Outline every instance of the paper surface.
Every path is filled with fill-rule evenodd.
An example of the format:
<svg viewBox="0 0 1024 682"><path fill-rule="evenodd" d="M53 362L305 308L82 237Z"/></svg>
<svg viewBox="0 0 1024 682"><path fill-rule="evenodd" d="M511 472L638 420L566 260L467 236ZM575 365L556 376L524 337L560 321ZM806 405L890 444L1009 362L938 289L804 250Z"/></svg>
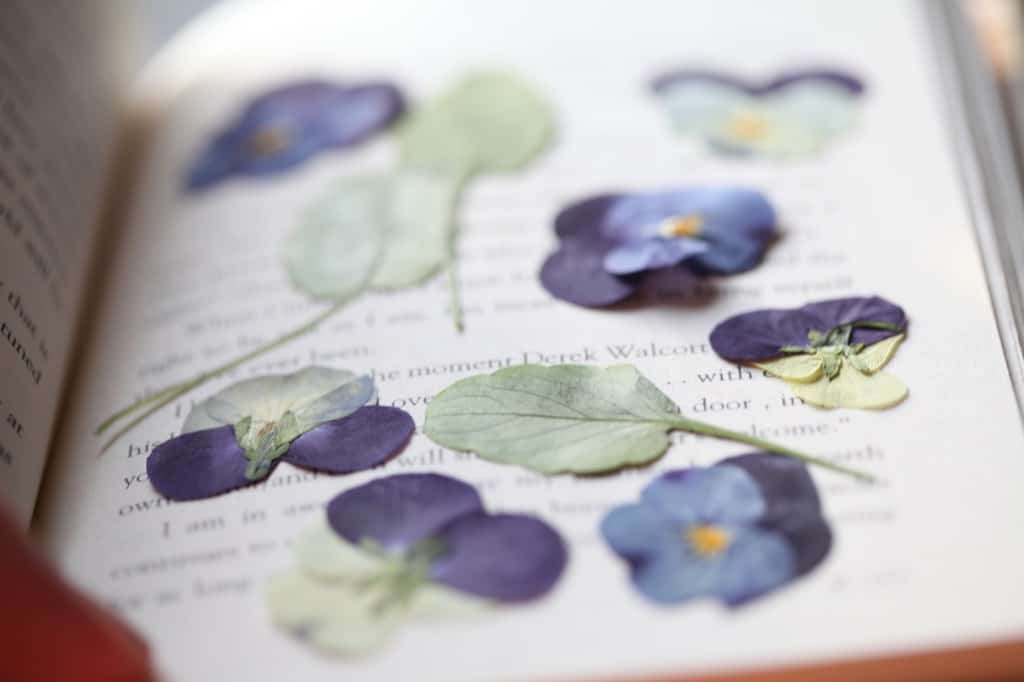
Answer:
<svg viewBox="0 0 1024 682"><path fill-rule="evenodd" d="M19 0L5 3L0 31L0 317L0 498L11 505L18 520L28 526L50 442L96 234L95 224L111 159L118 104L117 89L122 86L127 54L121 31L129 23L116 2L58 2L45 4Z"/></svg>
<svg viewBox="0 0 1024 682"><path fill-rule="evenodd" d="M172 49L150 86L182 84L200 66L220 72L191 86L170 106L114 260L97 330L44 498L39 535L73 581L121 610L152 642L159 665L172 680L267 679L388 681L409 677L440 682L582 679L768 665L961 644L1023 634L1024 554L1020 544L1024 438L1004 364L919 7L906 3L640 3L460 3L312 3L228 6ZM885 480L873 488L813 469L835 537L835 549L815 572L744 609L730 612L711 602L672 608L652 607L630 588L625 567L599 539L598 523L609 508L629 502L658 472L742 454L746 448L675 433L669 454L652 465L606 477L541 476L442 450L418 433L404 454L380 470L330 479L281 466L266 485L200 502L168 504L145 482L145 454L181 427L188 401L161 412L102 457L92 429L113 410L144 392L195 374L308 319L320 309L289 287L279 249L303 209L338 177L387 168L394 160L394 140L382 138L353 153L328 155L278 180L232 182L197 200L180 192L187 164L246 97L287 74L393 78L417 101L436 94L476 66L513 69L547 95L558 116L557 144L521 175L484 179L466 195L460 214L466 333L453 331L443 277L415 290L366 295L317 332L195 392L198 402L237 378L321 364L374 373L382 404L403 407L421 423L426 400L459 378L522 363L633 363L690 416L752 433L868 470ZM342 490L399 471L438 471L476 484L489 509L537 513L570 541L570 565L560 585L545 600L474 622L404 630L386 655L350 663L319 658L272 627L262 599L266 578L294 564L287 542L321 519L323 503ZM602 192L716 184L751 186L775 202L785 234L760 268L661 304L592 311L555 301L539 286L536 272L555 244L551 219L567 203ZM874 293L907 309L909 336L887 368L913 388L908 400L887 412L821 411L799 403L781 382L719 360L707 342L712 326L734 313ZM854 70L868 83L858 126L831 144L821 160L787 164L708 157L674 134L646 85L666 68L709 65L751 78L772 76L775 69L821 64Z"/></svg>

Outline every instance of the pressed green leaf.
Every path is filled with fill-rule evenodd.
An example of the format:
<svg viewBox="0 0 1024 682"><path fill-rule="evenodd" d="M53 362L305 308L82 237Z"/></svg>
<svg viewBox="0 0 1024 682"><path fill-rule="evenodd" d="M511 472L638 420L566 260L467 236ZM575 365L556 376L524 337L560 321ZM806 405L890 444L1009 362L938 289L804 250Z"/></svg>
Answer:
<svg viewBox="0 0 1024 682"><path fill-rule="evenodd" d="M287 271L295 286L313 298L339 301L349 299L361 293L369 284L387 236L386 220L391 192L391 176L348 177L336 184L322 199L315 203L288 237L284 245L284 258Z"/></svg>
<svg viewBox="0 0 1024 682"><path fill-rule="evenodd" d="M605 472L654 460L668 450L670 430L682 430L746 444L869 481L871 475L746 434L708 424L681 415L675 403L630 365L619 365L606 368L575 365L522 365L460 380L434 397L427 407L424 433L438 444L458 450L477 452L480 457L494 462L517 465L546 474Z"/></svg>
<svg viewBox="0 0 1024 682"><path fill-rule="evenodd" d="M521 168L543 150L551 137L554 127L554 116L544 100L525 82L511 75L495 72L476 74L465 79L452 90L426 105L410 117L400 132L403 166L439 171L459 171L467 173L505 172Z"/></svg>
<svg viewBox="0 0 1024 682"><path fill-rule="evenodd" d="M437 273L446 261L454 231L453 215L460 190L459 178L413 172L402 172L393 176L389 202L386 213L382 221L387 237L371 281L371 287L378 289L397 289L419 284Z"/></svg>
<svg viewBox="0 0 1024 682"><path fill-rule="evenodd" d="M428 404L425 432L433 441L455 449L474 451L487 460L523 466L543 473L608 471L627 465L645 463L660 456L668 447L668 433L679 416L676 405L633 367L624 365L602 368L573 365L549 367L526 365L465 379L444 390Z"/></svg>

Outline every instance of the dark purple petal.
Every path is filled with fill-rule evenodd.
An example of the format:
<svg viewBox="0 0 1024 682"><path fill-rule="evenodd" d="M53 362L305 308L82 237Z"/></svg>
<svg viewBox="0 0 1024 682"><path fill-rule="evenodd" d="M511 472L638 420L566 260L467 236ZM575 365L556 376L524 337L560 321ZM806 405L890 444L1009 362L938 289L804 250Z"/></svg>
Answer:
<svg viewBox="0 0 1024 682"><path fill-rule="evenodd" d="M611 207L624 195L619 193L610 193L592 197L572 204L561 210L555 218L555 231L557 236L564 240L579 239L590 241L601 238L603 224L606 216Z"/></svg>
<svg viewBox="0 0 1024 682"><path fill-rule="evenodd" d="M386 83L369 83L352 86L343 86L321 81L304 81L271 90L254 99L239 116L215 136L189 170L186 180L186 191L201 191L233 176L259 176L278 173L298 165L325 149L349 147L362 142L394 122L404 110L403 96L394 86ZM269 134L272 146L262 150L254 142Z"/></svg>
<svg viewBox="0 0 1024 682"><path fill-rule="evenodd" d="M839 325L859 321L883 322L897 325L901 330L906 328L906 317L903 309L879 297L852 297L813 303L794 309L770 309L741 314L727 319L715 327L711 332L710 341L714 351L724 358L736 361L758 361L778 356L783 345L807 346L808 332L814 330L825 333ZM864 329L854 329L850 342L871 344L901 332L895 331Z"/></svg>
<svg viewBox="0 0 1024 682"><path fill-rule="evenodd" d="M432 565L430 575L434 581L481 597L502 601L522 601L539 597L551 589L559 579L567 562L567 548L559 535L551 526L536 518L523 515L477 513L460 518L449 525L438 536L447 550Z"/></svg>
<svg viewBox="0 0 1024 682"><path fill-rule="evenodd" d="M820 500L816 487L805 465L792 458L761 452L727 458L714 466L733 466L741 468L758 483L766 504L765 510L759 522L760 526L779 532L785 536L793 549L796 575L803 575L820 562L830 550L832 537L830 529L822 516Z"/></svg>
<svg viewBox="0 0 1024 682"><path fill-rule="evenodd" d="M819 324L818 318L800 309L770 309L751 312L733 316L718 324L711 332L710 343L717 354L726 359L737 361L756 361L778 356L782 347L787 345L804 346L808 345L808 332Z"/></svg>
<svg viewBox="0 0 1024 682"><path fill-rule="evenodd" d="M297 466L334 473L347 473L364 470L380 464L398 452L409 439L415 430L413 419L404 411L393 407L365 406L348 416L324 423L305 433L294 441L282 460Z"/></svg>
<svg viewBox="0 0 1024 682"><path fill-rule="evenodd" d="M652 89L658 93L682 83L697 81L711 82L734 88L739 91L756 96L767 94L783 89L791 85L808 81L820 81L829 83L845 89L852 95L860 95L864 89L863 82L851 74L836 70L822 69L799 70L782 73L769 81L760 83L746 81L730 74L707 69L681 69L657 76L652 82Z"/></svg>
<svg viewBox="0 0 1024 682"><path fill-rule="evenodd" d="M902 331L906 326L906 315L902 308L880 297L855 297L836 299L806 305L802 308L817 318L825 328L819 331L825 331L841 324L862 321L884 322L895 325ZM851 338L851 343L872 344L901 332L866 329L854 329Z"/></svg>
<svg viewBox="0 0 1024 682"><path fill-rule="evenodd" d="M604 267L604 258L610 246L607 242L597 241L591 243L573 240L565 240L560 249L546 259L540 273L540 280L545 289L555 297L578 305L590 307L603 307L623 301L636 291L639 281L638 276L618 276L608 273Z"/></svg>
<svg viewBox="0 0 1024 682"><path fill-rule="evenodd" d="M482 501L473 487L456 479L441 475L416 473L394 475L378 479L338 495L327 504L328 523L338 534L350 542L357 544L365 539L374 541L390 551L401 552L428 536L433 535L445 525L464 515L482 511Z"/></svg>
<svg viewBox="0 0 1024 682"><path fill-rule="evenodd" d="M148 478L155 490L165 497L174 500L191 500L209 497L252 483L245 475L247 462L244 452L237 442L232 426L224 426L184 434L158 445L148 457L146 464Z"/></svg>

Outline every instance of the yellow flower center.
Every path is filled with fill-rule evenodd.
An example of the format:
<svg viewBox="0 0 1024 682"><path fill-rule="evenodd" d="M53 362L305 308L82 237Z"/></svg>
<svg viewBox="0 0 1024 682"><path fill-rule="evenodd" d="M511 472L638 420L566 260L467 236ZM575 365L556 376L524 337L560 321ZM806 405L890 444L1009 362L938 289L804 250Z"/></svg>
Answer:
<svg viewBox="0 0 1024 682"><path fill-rule="evenodd" d="M685 538L694 552L702 558L708 558L716 556L726 550L731 542L731 534L721 527L709 524L696 524L687 528L685 532Z"/></svg>
<svg viewBox="0 0 1024 682"><path fill-rule="evenodd" d="M763 139L768 133L770 129L769 122L762 115L752 111L740 110L731 116L725 127L727 133L730 137L744 141L751 142Z"/></svg>
<svg viewBox="0 0 1024 682"><path fill-rule="evenodd" d="M249 137L246 148L255 156L267 156L278 153L285 149L291 143L291 135L285 126L268 126L259 130Z"/></svg>
<svg viewBox="0 0 1024 682"><path fill-rule="evenodd" d="M704 222L701 216L694 214L683 216L675 216L663 220L659 228L659 232L662 236L671 238L686 237L694 237L698 236L702 227Z"/></svg>

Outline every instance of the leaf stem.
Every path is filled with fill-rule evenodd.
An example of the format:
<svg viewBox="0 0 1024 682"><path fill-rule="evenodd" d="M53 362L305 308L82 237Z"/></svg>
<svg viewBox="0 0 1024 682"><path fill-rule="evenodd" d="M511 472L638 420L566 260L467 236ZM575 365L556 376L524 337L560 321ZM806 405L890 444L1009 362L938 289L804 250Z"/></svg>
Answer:
<svg viewBox="0 0 1024 682"><path fill-rule="evenodd" d="M454 240L452 240L445 250L445 258L444 265L446 272L449 294L451 314L456 331L460 334L464 332L464 313L461 300L460 289L456 269L454 249Z"/></svg>
<svg viewBox="0 0 1024 682"><path fill-rule="evenodd" d="M764 450L789 457L839 473L845 474L867 483L877 483L877 478L870 474L810 455L740 432L734 431L695 420L681 417L671 422L675 428L693 433L745 443Z"/></svg>
<svg viewBox="0 0 1024 682"><path fill-rule="evenodd" d="M204 371L192 378L164 388L117 411L97 427L95 432L98 436L124 418L147 406L149 408L140 413L112 435L101 448L101 454L106 451L120 438L151 415L188 392L210 380L314 330L319 325L342 309L347 304L348 298L334 303L316 316L292 330L211 370Z"/></svg>

